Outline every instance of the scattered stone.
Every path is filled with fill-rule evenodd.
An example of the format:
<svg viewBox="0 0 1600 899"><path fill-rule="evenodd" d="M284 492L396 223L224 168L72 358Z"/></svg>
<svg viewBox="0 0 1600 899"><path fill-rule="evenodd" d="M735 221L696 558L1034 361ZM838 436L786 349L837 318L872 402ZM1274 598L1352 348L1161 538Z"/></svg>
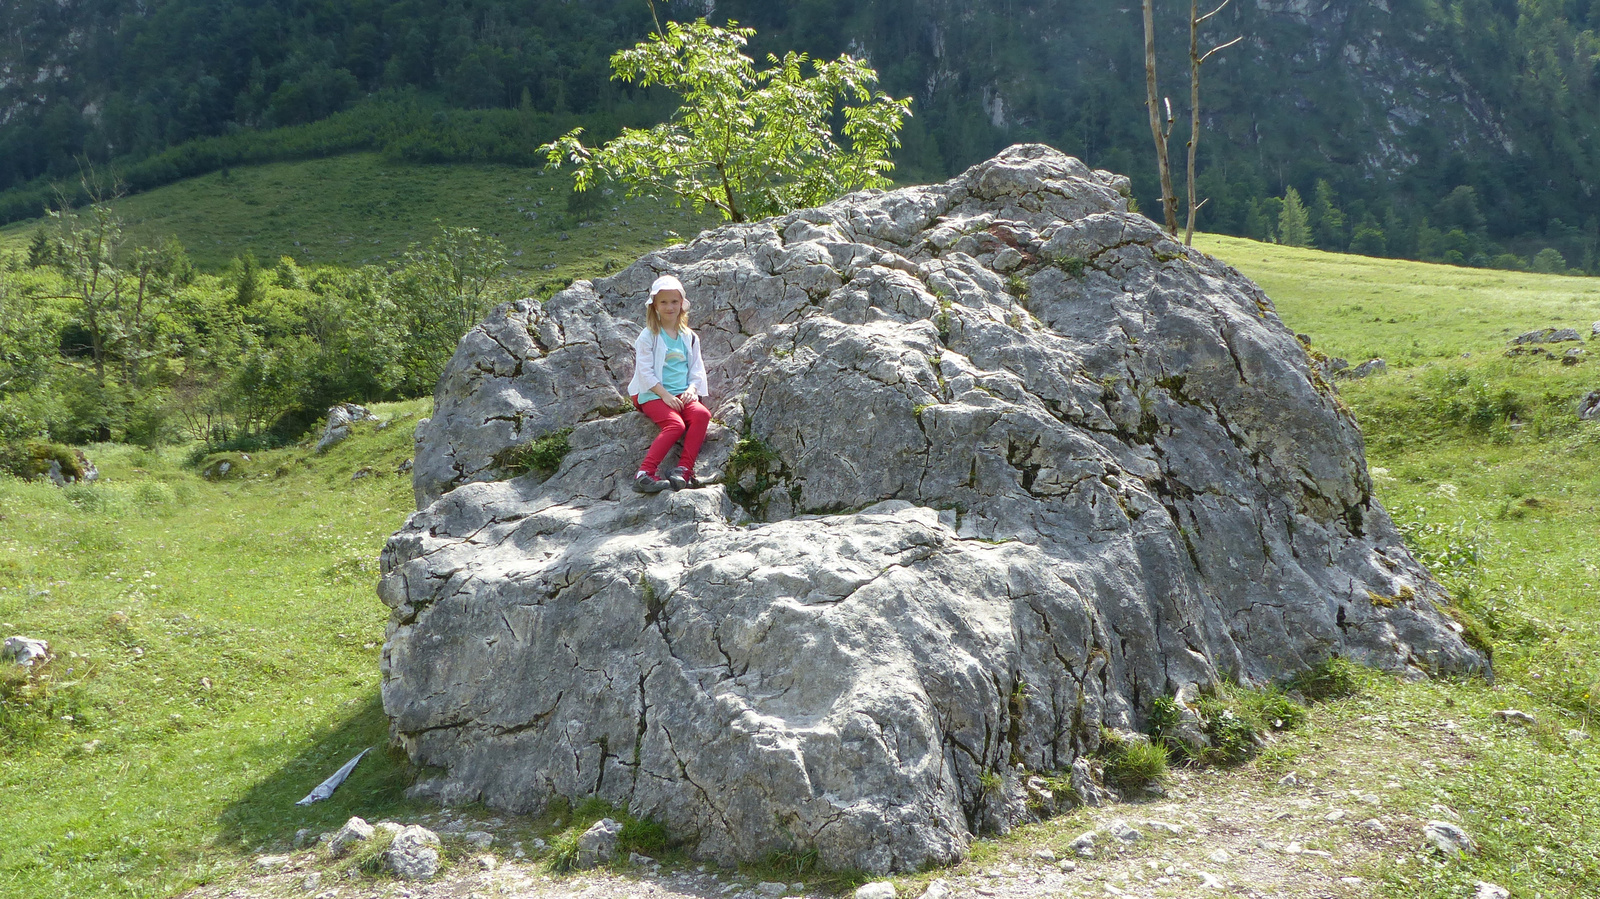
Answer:
<svg viewBox="0 0 1600 899"><path fill-rule="evenodd" d="M1434 804L1430 805L1430 811L1442 818L1457 822L1460 822L1460 815L1454 810L1441 804Z"/></svg>
<svg viewBox="0 0 1600 899"><path fill-rule="evenodd" d="M1423 827L1423 836L1439 851L1446 856L1458 857L1464 854L1477 854L1476 844L1466 832L1451 822L1439 820L1431 820Z"/></svg>
<svg viewBox="0 0 1600 899"><path fill-rule="evenodd" d="M1057 856L1053 851L1047 848L1038 850L1033 853L1034 857L1041 860L1049 863L1053 863L1057 861Z"/></svg>
<svg viewBox="0 0 1600 899"><path fill-rule="evenodd" d="M487 849L494 843L495 839L493 834L483 831L471 831L461 834L460 838L470 846L477 849Z"/></svg>
<svg viewBox="0 0 1600 899"><path fill-rule="evenodd" d="M437 834L419 825L405 826L397 833L383 857L385 868L396 876L410 880L431 880L438 871L440 863L438 848L440 842Z"/></svg>
<svg viewBox="0 0 1600 899"><path fill-rule="evenodd" d="M1072 764L1069 778L1071 789L1081 805L1092 807L1099 807L1110 801L1114 801L1115 796L1110 789L1102 786L1095 781L1089 759L1080 756Z"/></svg>
<svg viewBox="0 0 1600 899"><path fill-rule="evenodd" d="M13 662L18 665L29 667L49 660L52 654L48 642L19 635L6 638L0 653L0 659Z"/></svg>
<svg viewBox="0 0 1600 899"><path fill-rule="evenodd" d="M1590 339L1594 340L1596 339L1600 339L1600 321L1597 321L1592 325L1591 330Z"/></svg>
<svg viewBox="0 0 1600 899"><path fill-rule="evenodd" d="M603 818L588 829L578 838L576 867L581 868L591 868L610 861L614 858L618 841L622 828L621 824L609 818Z"/></svg>
<svg viewBox="0 0 1600 899"><path fill-rule="evenodd" d="M1219 864L1225 864L1231 861L1232 856L1224 849L1219 848L1211 853L1207 856L1208 860L1212 861Z"/></svg>
<svg viewBox="0 0 1600 899"><path fill-rule="evenodd" d="M955 894L947 881L943 879L936 879L930 883L918 899L954 899Z"/></svg>
<svg viewBox="0 0 1600 899"><path fill-rule="evenodd" d="M404 825L391 821L382 821L373 826L376 831L383 832L392 836L398 834L404 829Z"/></svg>
<svg viewBox="0 0 1600 899"><path fill-rule="evenodd" d="M1044 778L1037 776L1030 776L1025 779L1025 784L1029 800L1037 806L1041 815L1045 817L1053 816L1056 812L1057 808L1056 798L1048 783Z"/></svg>
<svg viewBox="0 0 1600 899"><path fill-rule="evenodd" d="M1508 889L1486 881L1478 881L1474 884L1476 889L1473 899L1509 899L1511 893Z"/></svg>
<svg viewBox="0 0 1600 899"><path fill-rule="evenodd" d="M1512 344L1519 346L1525 345L1574 341L1581 341L1581 335L1573 328L1544 328L1522 334L1512 340Z"/></svg>
<svg viewBox="0 0 1600 899"><path fill-rule="evenodd" d="M1067 847L1082 857L1092 857L1094 853L1094 847L1098 834L1094 831L1088 831L1077 837Z"/></svg>
<svg viewBox="0 0 1600 899"><path fill-rule="evenodd" d="M378 420L377 416L364 407L353 403L342 403L329 409L327 424L323 434L313 450L318 453L324 452L350 436L352 423Z"/></svg>
<svg viewBox="0 0 1600 899"><path fill-rule="evenodd" d="M410 472L413 468L414 463L412 458L408 458L398 464L396 471L397 474L402 474Z"/></svg>
<svg viewBox="0 0 1600 899"><path fill-rule="evenodd" d="M1584 396L1580 401L1577 408L1577 415L1580 420L1600 420L1600 390L1594 390Z"/></svg>
<svg viewBox="0 0 1600 899"><path fill-rule="evenodd" d="M352 475L351 480L353 481L362 479L372 475L374 473L371 466L364 466L357 469Z"/></svg>
<svg viewBox="0 0 1600 899"><path fill-rule="evenodd" d="M1113 836L1126 843L1134 843L1143 839L1143 833L1130 825L1125 821L1119 820L1112 823L1109 829Z"/></svg>
<svg viewBox="0 0 1600 899"><path fill-rule="evenodd" d="M1375 357L1352 368L1334 373L1335 377L1348 380L1361 379L1377 374L1382 374L1388 370L1385 359Z"/></svg>
<svg viewBox="0 0 1600 899"><path fill-rule="evenodd" d="M1196 873L1202 879L1201 888L1211 890L1219 890L1224 888L1224 883L1214 875L1207 872L1200 871Z"/></svg>
<svg viewBox="0 0 1600 899"><path fill-rule="evenodd" d="M897 899L897 890L893 882L881 881L864 885L856 889L853 895L854 899Z"/></svg>
<svg viewBox="0 0 1600 899"><path fill-rule="evenodd" d="M629 857L629 864L640 867L649 867L658 864L654 858L634 852L630 852Z"/></svg>
<svg viewBox="0 0 1600 899"><path fill-rule="evenodd" d="M494 856L485 854L477 856L477 861L480 867L486 871L492 871L496 869L498 865L498 861Z"/></svg>
<svg viewBox="0 0 1600 899"><path fill-rule="evenodd" d="M761 882L756 885L755 890L762 895L770 897L780 897L785 895L789 889L787 883L771 882Z"/></svg>
<svg viewBox="0 0 1600 899"><path fill-rule="evenodd" d="M1155 820L1146 820L1142 822L1147 828L1174 836L1181 835L1185 829L1179 824Z"/></svg>
<svg viewBox="0 0 1600 899"><path fill-rule="evenodd" d="M1374 836L1382 836L1388 834L1388 829L1382 822L1375 818L1371 818L1363 821L1356 827L1362 831Z"/></svg>
<svg viewBox="0 0 1600 899"><path fill-rule="evenodd" d="M254 867L263 870L274 870L282 868L289 863L290 857L286 855L265 855L256 858L254 861Z"/></svg>
<svg viewBox="0 0 1600 899"><path fill-rule="evenodd" d="M302 879L300 885L302 890L306 892L314 892L320 888L323 876L321 872L311 872Z"/></svg>
<svg viewBox="0 0 1600 899"><path fill-rule="evenodd" d="M1325 816L1325 820L1330 823L1341 821L1347 814L1342 810L1335 810L1330 812Z"/></svg>
<svg viewBox="0 0 1600 899"><path fill-rule="evenodd" d="M1560 360L1563 365L1570 366L1580 364L1586 357L1586 351L1580 347L1573 347L1566 350Z"/></svg>
<svg viewBox="0 0 1600 899"><path fill-rule="evenodd" d="M1300 780L1295 772L1289 772L1277 781L1280 786L1292 787L1300 785Z"/></svg>
<svg viewBox="0 0 1600 899"><path fill-rule="evenodd" d="M355 843L369 840L374 836L375 828L363 819L357 816L352 816L332 837L328 842L330 853L335 857L339 857L345 854Z"/></svg>

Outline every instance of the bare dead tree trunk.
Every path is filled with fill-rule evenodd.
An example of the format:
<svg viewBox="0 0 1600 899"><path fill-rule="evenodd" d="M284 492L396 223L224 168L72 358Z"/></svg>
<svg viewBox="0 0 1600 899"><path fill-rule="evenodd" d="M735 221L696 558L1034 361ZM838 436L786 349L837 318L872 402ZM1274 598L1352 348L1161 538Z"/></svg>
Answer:
<svg viewBox="0 0 1600 899"><path fill-rule="evenodd" d="M1157 82L1153 11L1153 0L1143 0L1143 17L1148 116L1155 145L1162 192L1162 201L1166 230L1175 236L1177 232L1176 208L1177 200L1173 190L1168 147L1168 141L1173 121L1170 100L1165 102L1166 119L1163 124Z"/></svg>
<svg viewBox="0 0 1600 899"><path fill-rule="evenodd" d="M1214 47L1201 56L1198 50L1198 34L1200 25L1219 13L1232 1L1225 0L1213 10L1203 16L1198 15L1198 0L1191 0L1189 59L1190 63L1191 124L1187 145L1187 189L1188 211L1184 239L1185 246L1191 245L1198 210L1206 200L1196 201L1196 151L1200 126L1200 68L1203 62L1211 56L1240 42L1243 36L1237 37L1227 43Z"/></svg>

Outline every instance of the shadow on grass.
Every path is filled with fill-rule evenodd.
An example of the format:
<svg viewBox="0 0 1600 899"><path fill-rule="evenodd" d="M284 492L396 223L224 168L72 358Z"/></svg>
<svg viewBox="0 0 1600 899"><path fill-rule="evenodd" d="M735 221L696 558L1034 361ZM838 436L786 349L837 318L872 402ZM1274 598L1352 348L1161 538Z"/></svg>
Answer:
<svg viewBox="0 0 1600 899"><path fill-rule="evenodd" d="M284 848L291 844L296 831L306 827L317 833L338 829L350 816L360 816L370 821L399 817L424 806L406 800L403 793L413 780L412 770L402 751L388 747L388 721L376 691L346 717L318 731L310 747L258 781L241 799L225 808L220 815L220 842L252 851L263 848ZM303 807L295 804L357 753L370 747L370 751L329 799Z"/></svg>

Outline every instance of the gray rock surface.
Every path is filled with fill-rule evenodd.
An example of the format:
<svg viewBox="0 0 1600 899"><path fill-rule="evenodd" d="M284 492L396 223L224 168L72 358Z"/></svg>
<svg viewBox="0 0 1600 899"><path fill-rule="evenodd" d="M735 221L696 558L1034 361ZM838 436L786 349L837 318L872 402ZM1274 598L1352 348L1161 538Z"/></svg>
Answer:
<svg viewBox="0 0 1600 899"><path fill-rule="evenodd" d="M1478 850L1474 840L1460 827L1448 821L1430 820L1423 828L1423 835L1429 844L1444 855L1454 857L1463 854L1476 854Z"/></svg>
<svg viewBox="0 0 1600 899"><path fill-rule="evenodd" d="M387 870L399 877L410 880L430 880L438 872L440 864L438 848L440 841L438 835L419 825L409 825L401 828L384 854L384 865Z"/></svg>
<svg viewBox="0 0 1600 899"><path fill-rule="evenodd" d="M591 868L610 861L615 857L619 838L622 830L622 825L610 818L604 818L587 829L578 839L576 864L577 868Z"/></svg>
<svg viewBox="0 0 1600 899"><path fill-rule="evenodd" d="M1335 376L1344 379L1362 379L1377 374L1381 374L1387 371L1386 361L1381 358L1373 358L1352 368L1348 368L1337 372Z"/></svg>
<svg viewBox="0 0 1600 899"><path fill-rule="evenodd" d="M814 849L825 866L889 872L960 859L975 832L1004 829L1027 815L1026 772L1067 770L1098 746L1102 726L1140 730L1155 698L1220 683L1277 681L1335 654L1411 676L1488 670L1437 606L1444 593L1410 556L1372 493L1357 427L1261 291L1230 267L1178 244L1126 207L1127 181L1039 146L1018 146L942 185L852 195L822 208L720 229L646 257L611 278L578 282L546 301L504 304L462 339L416 440L414 483L419 510L385 547L380 595L392 610L381 666L392 737L430 777L413 789L416 796L537 813L556 797L597 796L663 823L704 858L730 862ZM639 497L625 483L655 431L624 397L644 289L662 271L684 280L709 371L714 426L701 460L729 474L722 486ZM505 449L569 428L569 451L554 472L500 480L494 457ZM1007 277L993 266L1007 248L1021 257Z"/></svg>
<svg viewBox="0 0 1600 899"><path fill-rule="evenodd" d="M1545 328L1523 333L1512 340L1512 345L1521 345L1575 341L1581 341L1582 337L1577 330L1570 328Z"/></svg>
<svg viewBox="0 0 1600 899"><path fill-rule="evenodd" d="M329 851L335 858L344 855L357 843L369 840L374 836L375 828L361 817L353 816L334 834L328 842Z"/></svg>
<svg viewBox="0 0 1600 899"><path fill-rule="evenodd" d="M0 660L14 663L18 665L28 667L48 661L52 655L48 641L16 635L5 639L3 646L0 650Z"/></svg>
<svg viewBox="0 0 1600 899"><path fill-rule="evenodd" d="M378 417L363 406L352 403L341 403L329 409L327 423L324 431L314 449L317 453L323 452L350 436L352 423L363 421L377 421Z"/></svg>
<svg viewBox="0 0 1600 899"><path fill-rule="evenodd" d="M1580 401L1577 408L1577 415L1580 420L1600 420L1600 390L1594 390L1585 395Z"/></svg>

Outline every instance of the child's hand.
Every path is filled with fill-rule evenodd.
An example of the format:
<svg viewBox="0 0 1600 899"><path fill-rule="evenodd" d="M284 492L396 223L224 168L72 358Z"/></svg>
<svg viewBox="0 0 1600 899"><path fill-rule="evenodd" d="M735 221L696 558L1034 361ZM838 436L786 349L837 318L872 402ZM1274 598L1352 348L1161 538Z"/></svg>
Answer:
<svg viewBox="0 0 1600 899"><path fill-rule="evenodd" d="M685 401L676 396L668 395L663 398L663 402L667 404L667 406L675 411L681 412L684 407Z"/></svg>
<svg viewBox="0 0 1600 899"><path fill-rule="evenodd" d="M690 386L683 393L679 395L679 399L684 403L694 402L700 398L694 388Z"/></svg>

